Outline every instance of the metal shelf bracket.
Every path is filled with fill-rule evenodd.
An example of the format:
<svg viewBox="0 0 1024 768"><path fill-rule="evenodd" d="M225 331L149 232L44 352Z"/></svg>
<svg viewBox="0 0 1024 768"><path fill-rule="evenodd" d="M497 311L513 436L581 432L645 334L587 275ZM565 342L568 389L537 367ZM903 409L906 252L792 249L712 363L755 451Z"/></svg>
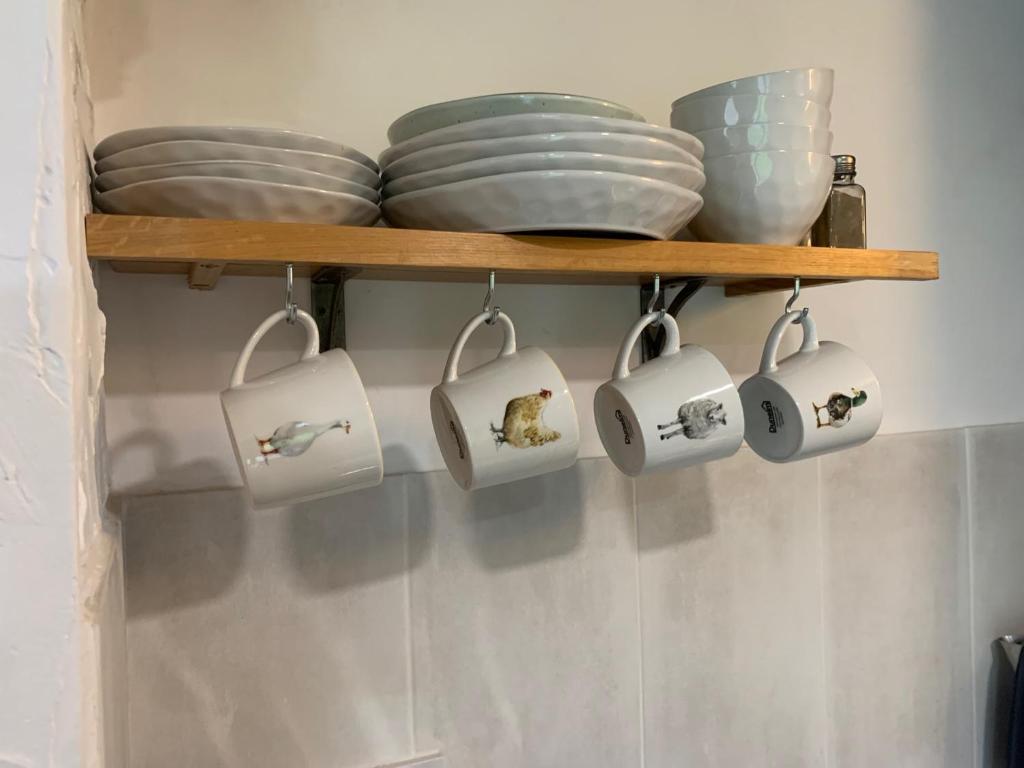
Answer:
<svg viewBox="0 0 1024 768"><path fill-rule="evenodd" d="M685 305L707 282L707 278L692 277L673 280L661 280L661 291L654 305L654 309L660 309L665 308L665 292L669 287L682 286L665 311L675 318ZM660 325L652 325L645 329L641 337L641 362L646 362L658 356L664 339L664 331ZM641 312L646 312L655 290L653 281L641 285L640 292L640 302Z"/></svg>
<svg viewBox="0 0 1024 768"><path fill-rule="evenodd" d="M345 284L349 274L342 267L325 267L316 272L311 278L310 285L312 314L318 326L320 337L320 352L336 348L346 348L345 297Z"/></svg>

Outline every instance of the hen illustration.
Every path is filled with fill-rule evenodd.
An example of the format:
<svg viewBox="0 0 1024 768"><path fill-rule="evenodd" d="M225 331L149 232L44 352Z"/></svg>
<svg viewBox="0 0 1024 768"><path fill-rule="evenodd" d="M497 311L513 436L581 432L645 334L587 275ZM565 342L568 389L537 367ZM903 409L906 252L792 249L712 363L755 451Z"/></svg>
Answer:
<svg viewBox="0 0 1024 768"><path fill-rule="evenodd" d="M867 399L867 393L862 390L851 389L852 396L839 393L832 393L824 406L811 403L815 413L817 428L829 426L837 428L842 427L850 421L853 408L863 405ZM822 410L827 417L827 421L822 422Z"/></svg>
<svg viewBox="0 0 1024 768"><path fill-rule="evenodd" d="M295 421L279 426L269 438L257 438L261 459L265 462L272 456L296 457L307 451L318 437L333 429L344 429L347 434L351 431L351 424L346 420L336 420L328 423L313 424L303 421Z"/></svg>
<svg viewBox="0 0 1024 768"><path fill-rule="evenodd" d="M492 423L490 427L496 444L508 444L518 448L538 447L557 440L561 437L561 433L544 425L541 414L552 396L551 390L541 389L539 393L516 397L507 403L502 425L500 429Z"/></svg>
<svg viewBox="0 0 1024 768"><path fill-rule="evenodd" d="M719 425L726 425L726 415L724 411L724 405L708 398L699 398L685 403L678 409L678 416L674 421L657 426L658 430L665 430L676 425L680 425L677 430L659 435L662 441L682 434L688 439L703 439L707 437L717 429Z"/></svg>

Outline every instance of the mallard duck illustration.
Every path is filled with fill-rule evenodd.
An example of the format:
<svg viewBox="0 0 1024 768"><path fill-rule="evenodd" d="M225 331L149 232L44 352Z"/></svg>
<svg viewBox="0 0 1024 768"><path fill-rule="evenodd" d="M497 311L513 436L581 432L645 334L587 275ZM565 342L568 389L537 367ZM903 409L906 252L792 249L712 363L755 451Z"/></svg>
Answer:
<svg viewBox="0 0 1024 768"><path fill-rule="evenodd" d="M344 429L347 434L351 432L351 423L346 420L336 420L328 423L314 424L303 421L295 421L279 426L269 438L256 438L259 446L260 458L265 462L272 456L294 457L302 454L308 450L316 439L327 432L334 429Z"/></svg>
<svg viewBox="0 0 1024 768"><path fill-rule="evenodd" d="M719 426L727 423L723 404L708 398L699 398L685 403L678 409L678 416L675 420L663 425L657 425L658 430L665 430L677 425L681 425L677 430L659 435L662 441L682 434L689 439L704 439L714 432Z"/></svg>
<svg viewBox="0 0 1024 768"><path fill-rule="evenodd" d="M815 413L817 428L829 426L839 428L847 424L851 420L853 408L863 405L867 399L867 392L852 387L850 395L839 393L831 393L825 405L818 405L812 402L812 406ZM827 414L827 421L822 422L822 410Z"/></svg>
<svg viewBox="0 0 1024 768"><path fill-rule="evenodd" d="M557 440L561 437L561 433L544 425L542 419L542 412L553 395L549 389L542 389L537 393L514 398L507 403L501 428L496 427L492 422L490 429L497 445L508 444L518 448L538 447Z"/></svg>

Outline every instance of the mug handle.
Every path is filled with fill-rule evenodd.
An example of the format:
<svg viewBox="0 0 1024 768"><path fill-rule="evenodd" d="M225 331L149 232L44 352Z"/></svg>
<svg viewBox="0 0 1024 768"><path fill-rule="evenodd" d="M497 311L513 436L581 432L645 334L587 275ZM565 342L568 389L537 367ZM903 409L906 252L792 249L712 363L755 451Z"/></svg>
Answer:
<svg viewBox="0 0 1024 768"><path fill-rule="evenodd" d="M659 356L664 357L678 353L680 348L680 338L678 324L672 316L659 311L648 313L642 316L627 334L620 348L613 370L613 378L617 380L626 378L630 375L629 364L629 359L633 349L641 334L649 326L659 321L667 333Z"/></svg>
<svg viewBox="0 0 1024 768"><path fill-rule="evenodd" d="M782 339L790 325L798 321L802 325L803 339L799 352L815 351L819 346L818 338L814 321L809 314L804 314L802 310L793 310L782 315L774 324L769 334L764 347L759 370L761 374L777 371L777 352Z"/></svg>
<svg viewBox="0 0 1024 768"><path fill-rule="evenodd" d="M286 319L288 314L288 310L279 310L268 317L257 327L248 340L242 350L231 374L230 388L238 387L244 383L246 370L253 352L255 348L269 330L280 321ZM296 318L304 327L306 331L306 343L301 355L300 360L304 361L316 357L319 353L320 342L318 329L315 321L311 315L300 309L296 309Z"/></svg>
<svg viewBox="0 0 1024 768"><path fill-rule="evenodd" d="M473 317L465 326L459 334L454 343L445 366L442 383L450 383L456 381L458 377L458 366L465 345L474 331L492 316L492 311L485 311ZM516 345L515 330L511 320L504 312L498 312L496 321L500 323L504 330L504 342L497 358L510 356L516 353Z"/></svg>

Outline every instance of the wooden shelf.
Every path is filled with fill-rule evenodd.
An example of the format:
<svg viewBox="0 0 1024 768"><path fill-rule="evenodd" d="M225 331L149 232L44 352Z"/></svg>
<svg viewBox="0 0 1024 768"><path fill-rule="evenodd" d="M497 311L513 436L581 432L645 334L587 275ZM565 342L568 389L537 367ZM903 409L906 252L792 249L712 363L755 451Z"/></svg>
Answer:
<svg viewBox="0 0 1024 768"><path fill-rule="evenodd" d="M502 282L603 284L643 284L657 272L664 279L703 277L725 287L729 295L791 288L793 277L800 276L804 285L867 279L930 280L939 278L937 253L930 252L847 249L543 236L519 236L302 224L92 214L86 218L87 252L93 260L110 261L116 271L188 274L192 287L211 288L220 275L283 275L284 264L294 263L296 275L308 275L323 267L342 266L348 278L449 281L482 281L487 270L496 269Z"/></svg>

